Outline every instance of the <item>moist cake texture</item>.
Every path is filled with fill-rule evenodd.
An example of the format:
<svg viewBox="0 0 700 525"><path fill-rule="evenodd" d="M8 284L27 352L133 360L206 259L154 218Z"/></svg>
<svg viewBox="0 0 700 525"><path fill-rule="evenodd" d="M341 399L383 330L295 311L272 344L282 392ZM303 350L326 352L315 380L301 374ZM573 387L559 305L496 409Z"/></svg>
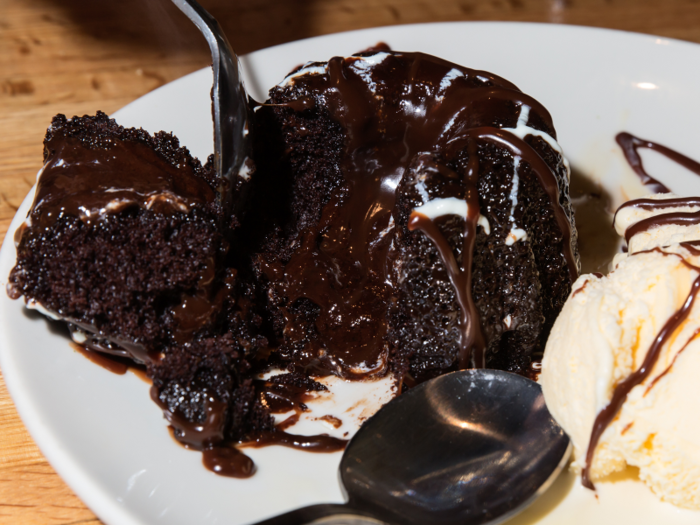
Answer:
<svg viewBox="0 0 700 525"><path fill-rule="evenodd" d="M152 136L141 130L123 128L100 112L94 117L55 117L44 141L45 164L39 176L35 200L27 220L17 233L17 263L9 276L8 291L11 297L25 296L28 305L68 324L74 340L93 350L127 358L146 366L154 385L154 395L182 442L200 449L225 439L237 439L253 428L271 428L271 419L258 402L248 372L251 367L247 360L264 338L255 333L256 316L248 305L249 287L240 280L235 269L226 266L229 217L224 217L216 194L219 184L210 165L203 166L171 135L162 132ZM219 417L209 418L214 405Z"/></svg>
<svg viewBox="0 0 700 525"><path fill-rule="evenodd" d="M338 450L345 442L322 436L294 439L273 424L272 413L306 410L305 395L326 388L313 379L330 373L350 380L394 376L399 390L452 370L486 366L530 375L578 271L576 236L568 194L569 173L548 111L505 79L419 53L398 53L382 49L300 67L272 89L266 104L251 103L254 171L221 185L210 162L203 166L169 134L122 128L105 115L54 119L45 139L45 165L39 177L35 202L17 237L18 261L9 278L8 294L70 325L74 339L91 349L127 357L145 365L153 381L152 396L184 445L206 451L205 464L222 474L251 475L253 463L231 458L230 442L285 443L318 450ZM279 369L280 374L263 382L259 374Z"/></svg>
<svg viewBox="0 0 700 525"><path fill-rule="evenodd" d="M568 195L568 169L557 144L551 118L543 106L503 79L489 73L467 69L425 54L379 52L305 65L271 90L269 103L256 112L258 204L253 207L254 264L273 319L278 358L287 365L318 373L332 373L352 378L383 374L390 370L412 383L458 368L488 366L528 374L533 357L542 351L546 336L578 272L576 237ZM420 222L410 223L415 213L426 216L437 238L421 230Z"/></svg>

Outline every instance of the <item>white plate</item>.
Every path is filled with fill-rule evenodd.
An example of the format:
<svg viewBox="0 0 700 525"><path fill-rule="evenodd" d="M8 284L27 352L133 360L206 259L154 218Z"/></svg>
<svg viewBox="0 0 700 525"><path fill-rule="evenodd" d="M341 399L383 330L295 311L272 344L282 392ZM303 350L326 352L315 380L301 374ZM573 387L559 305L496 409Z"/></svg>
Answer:
<svg viewBox="0 0 700 525"><path fill-rule="evenodd" d="M341 454L317 455L276 447L248 451L260 469L251 480L221 478L202 468L201 455L181 448L169 436L160 410L149 400L147 384L130 374L116 377L71 350L64 338L52 332L47 320L26 314L20 301L12 301L0 293L0 360L7 385L25 424L47 458L63 478L103 521L111 525L249 523L301 505L342 501L336 470ZM568 26L500 23L451 23L381 28L327 36L265 49L242 58L248 88L258 100L294 66L309 60L326 60L334 55L347 55L382 41L399 50L427 52L464 65L491 71L508 79L541 102L552 112L561 144L576 171L601 181L617 203L645 192L623 163L613 138L622 129L669 146L694 157L700 119L700 68L700 46L650 36ZM563 476L544 498L525 513L517 522L618 524L699 523L700 513L681 511L659 501L636 479L599 484L599 499L575 483L571 476ZM201 70L165 86L130 104L115 115L121 124L173 132L201 159L212 150L209 96L211 74ZM700 180L652 154L643 155L651 172L679 194L700 194ZM11 235L30 208L26 199L14 220L0 254L0 283L4 284L16 257Z"/></svg>

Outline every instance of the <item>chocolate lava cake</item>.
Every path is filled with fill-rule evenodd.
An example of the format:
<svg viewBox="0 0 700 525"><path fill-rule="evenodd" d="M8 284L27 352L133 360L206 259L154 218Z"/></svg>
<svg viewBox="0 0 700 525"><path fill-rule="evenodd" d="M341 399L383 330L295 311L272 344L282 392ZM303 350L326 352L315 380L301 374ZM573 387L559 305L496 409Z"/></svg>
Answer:
<svg viewBox="0 0 700 525"><path fill-rule="evenodd" d="M401 389L455 369L487 366L529 375L578 271L576 236L568 194L569 175L548 110L504 79L483 71L471 70L428 55L377 50L300 67L272 89L266 104L250 103L255 173L220 185L210 162L203 166L169 134L122 128L101 112L94 117L55 117L45 139L45 159L32 209L17 236L17 264L9 277L8 294L70 325L74 340L93 350L124 356L145 365L153 382L152 394L182 443L202 450L245 439L332 450L343 445L315 436L300 444L274 427L271 413L301 406L302 393L325 388L312 378L332 374L352 380L393 375ZM210 459L221 474L231 450ZM265 382L256 377L272 368L286 372Z"/></svg>
<svg viewBox="0 0 700 525"><path fill-rule="evenodd" d="M253 261L274 327L275 358L291 369L354 378L385 374L389 369L409 385L458 368L487 366L527 374L542 351L550 329L579 270L576 237L568 194L569 169L558 145L550 114L543 106L500 77L481 71L471 70L425 54L375 51L300 67L272 90L267 104L257 109L255 123L257 173L253 212L244 228L252 242Z"/></svg>

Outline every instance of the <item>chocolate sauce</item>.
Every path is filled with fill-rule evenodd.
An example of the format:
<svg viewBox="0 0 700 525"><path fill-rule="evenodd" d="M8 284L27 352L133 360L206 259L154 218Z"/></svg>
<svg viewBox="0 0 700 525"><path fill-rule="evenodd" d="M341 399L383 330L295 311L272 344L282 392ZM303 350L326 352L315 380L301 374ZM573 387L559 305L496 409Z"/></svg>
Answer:
<svg viewBox="0 0 700 525"><path fill-rule="evenodd" d="M485 368L485 357L484 353L485 345L483 336L479 323L479 316L471 296L471 257L472 249L467 250L468 243L473 245L473 238L476 234L476 221L470 216L465 222L465 230L464 241L466 246L463 252L466 256L463 263L463 267L459 268L451 247L433 220L420 213L414 211L411 215L408 226L409 230L419 229L434 243L446 267L451 282L455 290L460 308L460 354L459 365L461 369L473 367L478 368Z"/></svg>
<svg viewBox="0 0 700 525"><path fill-rule="evenodd" d="M585 290L587 286L590 281L588 280L586 280L583 285L572 293L571 295L572 299L574 297L579 293Z"/></svg>
<svg viewBox="0 0 700 525"><path fill-rule="evenodd" d="M216 288L214 284L221 284L221 281L216 281L216 263L213 258L209 258L202 270L194 293L183 295L180 304L173 308L173 316L175 323L175 329L173 335L177 344L183 344L192 339L193 335L200 329L213 323L220 312L227 296L231 291L235 279L234 275L224 279L224 286Z"/></svg>
<svg viewBox="0 0 700 525"><path fill-rule="evenodd" d="M518 106L528 105L550 130L554 128L546 108L505 80L486 72L468 69L422 53L378 53L367 59L335 57L328 62L324 73L305 73L302 68L286 81L301 93L312 93L324 102L332 118L340 124L345 133L345 148L340 167L345 181L322 209L319 222L296 240L294 253L283 269L269 263L263 268L292 306L301 298L310 300L320 308L315 323L319 336L307 341L295 333L294 318L287 305L282 310L287 319L285 335L295 347L304 346L302 365L354 378L385 372L389 350L386 310L392 298L394 283L391 271L396 256L393 247L395 189L414 158L429 152L451 161L469 149L470 171L464 176L471 215L465 223L465 261L462 269L448 268L454 286L471 283L471 261L480 202L475 188L478 180L477 145L494 144L522 158L536 174L548 196L556 219L564 235L562 250L573 282L578 272L571 242L571 224L560 202L557 177L530 144L501 128L507 120L512 121ZM462 329L460 367L484 366L484 343L469 286L466 291L455 288L461 309ZM413 226L427 225L423 220Z"/></svg>
<svg viewBox="0 0 700 525"><path fill-rule="evenodd" d="M301 412L309 410L306 403L316 397L308 387L304 385L284 383L277 383L270 381L255 380L254 384L263 405L273 414L285 413L294 410Z"/></svg>
<svg viewBox="0 0 700 525"><path fill-rule="evenodd" d="M336 452L344 449L349 441L325 435L304 436L291 434L281 431L263 431L252 436L252 439L241 444L241 446L257 448L272 445L279 445L306 451L311 452L323 453Z"/></svg>
<svg viewBox="0 0 700 525"><path fill-rule="evenodd" d="M670 191L667 187L652 177L644 170L641 158L638 153L638 148L647 148L658 152L700 176L700 164L684 155L669 148L654 142L639 138L627 132L621 132L616 137L616 141L620 146L628 162L643 183L651 188L654 192L661 193L669 193Z"/></svg>
<svg viewBox="0 0 700 525"><path fill-rule="evenodd" d="M89 350L118 358L123 358L141 365L158 362L162 356L159 351L149 350L139 343L125 340L116 335L108 337L95 332L95 327L82 322L64 317L63 320L68 324L68 328L74 340L79 340L75 334L80 331L80 335L85 339L80 344ZM61 317L56 314L53 315L57 318Z"/></svg>
<svg viewBox="0 0 700 525"><path fill-rule="evenodd" d="M209 470L219 475L237 478L249 478L255 473L255 466L251 458L246 455L235 448L231 447L219 446L221 447L214 447L203 450L202 464Z"/></svg>
<svg viewBox="0 0 700 525"><path fill-rule="evenodd" d="M276 431L285 431L299 422L300 417L300 413L298 412L280 422L275 424Z"/></svg>
<svg viewBox="0 0 700 525"><path fill-rule="evenodd" d="M632 225L625 230L625 239L628 244L633 236L650 230L660 226L669 225L690 226L700 224L700 211L696 212L674 212L662 214L650 217L640 221Z"/></svg>
<svg viewBox="0 0 700 525"><path fill-rule="evenodd" d="M178 410L172 410L160 399L157 387L154 385L150 391L151 399L162 409L165 418L175 431L175 438L184 445L197 450L203 450L223 443L226 412L226 404L210 393L204 391L204 406L205 416L203 421L192 421L183 416Z"/></svg>
<svg viewBox="0 0 700 525"><path fill-rule="evenodd" d="M700 206L700 197L678 197L674 198L664 198L660 199L642 198L628 201L621 205L616 212L615 217L622 208L634 207L649 210L654 210L678 207L683 207Z"/></svg>
<svg viewBox="0 0 700 525"><path fill-rule="evenodd" d="M125 359L114 356L110 356L101 352L92 351L76 343L71 343L70 346L75 350L92 362L110 372L120 375L125 375L130 366L128 362Z"/></svg>
<svg viewBox="0 0 700 525"><path fill-rule="evenodd" d="M145 382L151 384L151 380L148 376L145 366L136 363L129 358L116 355L111 355L98 350L93 350L86 346L74 342L69 345L75 350L92 362L97 365L108 371L118 375L124 375L129 370L136 376Z"/></svg>
<svg viewBox="0 0 700 525"><path fill-rule="evenodd" d="M181 212L187 213L192 204L211 202L215 197L215 193L202 179L195 177L192 168L188 166L175 167L150 147L142 143L111 138L101 147L88 147L77 138L57 134L46 143L47 159L39 176L35 198L30 216L33 226L48 227L63 215L76 216L89 223L108 213L113 213L132 206L136 206L166 214ZM185 176L188 170L192 176Z"/></svg>
<svg viewBox="0 0 700 525"><path fill-rule="evenodd" d="M690 343L696 339L700 336L700 328L697 328L688 340L680 350L675 354L671 363L663 372L654 378L648 386L643 395L644 398L649 392L656 384L657 382L670 372L680 354L684 352Z"/></svg>
<svg viewBox="0 0 700 525"><path fill-rule="evenodd" d="M613 420L626 400L629 393L634 387L640 384L648 377L659 358L663 346L669 342L674 333L688 317L695 300L700 289L700 277L697 277L692 284L691 289L682 307L668 319L648 350L641 366L616 386L610 401L597 415L594 423L586 455L586 465L582 473L582 484L592 490L596 489L590 479L590 470L594 457L595 450L603 433ZM700 267L696 267L684 260L682 261L687 265L700 272ZM679 256L676 254L667 254L659 249L653 250L666 255L672 255Z"/></svg>
<svg viewBox="0 0 700 525"><path fill-rule="evenodd" d="M636 223L627 228L625 232L625 238L628 243L633 236L639 233L645 232L660 226L673 224L675 225L688 226L700 224L700 212L670 212L651 216ZM664 199L654 199L646 198L631 200L625 203L619 207L615 215L613 222L622 208L635 207L647 210L660 210L672 208L700 206L700 197L675 197Z"/></svg>

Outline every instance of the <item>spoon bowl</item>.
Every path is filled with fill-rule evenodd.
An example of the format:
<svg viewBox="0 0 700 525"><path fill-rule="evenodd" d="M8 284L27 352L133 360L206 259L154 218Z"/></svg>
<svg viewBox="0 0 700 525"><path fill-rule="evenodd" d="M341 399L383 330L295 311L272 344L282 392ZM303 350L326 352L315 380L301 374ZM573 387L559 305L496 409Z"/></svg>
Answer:
<svg viewBox="0 0 700 525"><path fill-rule="evenodd" d="M501 523L522 510L548 488L566 464L571 451L570 440L549 414L539 385L523 377L502 371L478 369L453 372L419 385L388 403L363 425L347 446L340 465L340 478L348 499L345 505L314 505L264 521L258 525L277 525L309 522L315 519L340 514L370 517L389 523L413 525L473 525Z"/></svg>

